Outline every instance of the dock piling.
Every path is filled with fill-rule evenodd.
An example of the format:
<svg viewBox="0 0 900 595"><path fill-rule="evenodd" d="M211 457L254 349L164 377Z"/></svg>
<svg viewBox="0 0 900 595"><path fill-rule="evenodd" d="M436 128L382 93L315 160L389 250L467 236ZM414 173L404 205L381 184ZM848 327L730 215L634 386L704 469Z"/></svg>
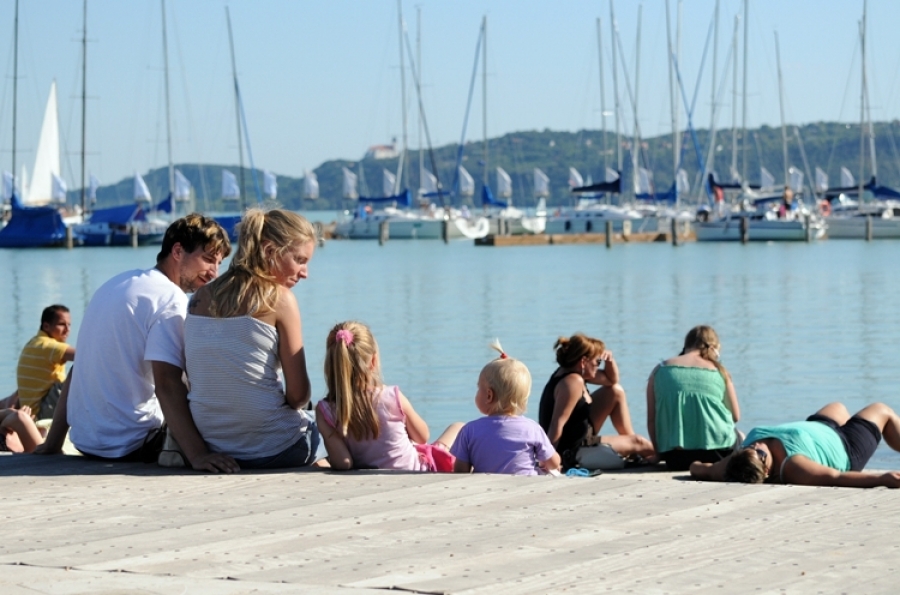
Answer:
<svg viewBox="0 0 900 595"><path fill-rule="evenodd" d="M740 220L740 235L742 244L746 244L749 240L749 220L747 216L742 216Z"/></svg>
<svg viewBox="0 0 900 595"><path fill-rule="evenodd" d="M66 231L65 246L68 249L73 249L74 245L73 231L71 227L66 227Z"/></svg>
<svg viewBox="0 0 900 595"><path fill-rule="evenodd" d="M379 234L378 239L379 245L384 245L388 241L389 237L389 222L386 220L384 220L379 223Z"/></svg>
<svg viewBox="0 0 900 595"><path fill-rule="evenodd" d="M605 222L606 228L605 226L606 245L607 249L612 247L612 242L613 228L611 219Z"/></svg>
<svg viewBox="0 0 900 595"><path fill-rule="evenodd" d="M865 231L866 235L865 236L866 241L871 241L873 238L873 223L871 215L866 215L866 227Z"/></svg>

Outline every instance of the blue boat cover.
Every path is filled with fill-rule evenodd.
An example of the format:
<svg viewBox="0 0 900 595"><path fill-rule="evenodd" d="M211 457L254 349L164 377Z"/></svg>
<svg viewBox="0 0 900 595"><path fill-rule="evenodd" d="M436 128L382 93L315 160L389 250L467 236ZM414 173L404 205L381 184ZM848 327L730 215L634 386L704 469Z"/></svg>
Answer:
<svg viewBox="0 0 900 595"><path fill-rule="evenodd" d="M608 182L595 183L590 185L572 188L571 192L576 193L621 193L621 172L617 172L620 176L615 180Z"/></svg>
<svg viewBox="0 0 900 595"><path fill-rule="evenodd" d="M360 196L358 200L361 203L367 202L368 203L387 203L394 202L400 205L409 207L412 206L411 192L407 189L397 195L384 197L366 197Z"/></svg>
<svg viewBox="0 0 900 595"><path fill-rule="evenodd" d="M144 212L140 205L135 204L127 205L94 210L90 217L90 223L106 223L124 225L136 221L145 221L146 217Z"/></svg>
<svg viewBox="0 0 900 595"><path fill-rule="evenodd" d="M507 202L501 201L494 199L493 195L488 185L484 185L482 188L482 205L494 206L502 208L506 208L508 206Z"/></svg>
<svg viewBox="0 0 900 595"><path fill-rule="evenodd" d="M237 226L241 219L241 215L218 215L213 217L216 222L225 230L232 242L237 242Z"/></svg>
<svg viewBox="0 0 900 595"><path fill-rule="evenodd" d="M170 192L165 200L159 203L156 210L160 212L172 213L172 193Z"/></svg>
<svg viewBox="0 0 900 595"><path fill-rule="evenodd" d="M5 227L0 230L0 248L14 248L43 247L60 245L64 243L66 238L66 227L58 210L53 206L37 207L22 207L17 197L13 196L11 202L13 207L12 216Z"/></svg>

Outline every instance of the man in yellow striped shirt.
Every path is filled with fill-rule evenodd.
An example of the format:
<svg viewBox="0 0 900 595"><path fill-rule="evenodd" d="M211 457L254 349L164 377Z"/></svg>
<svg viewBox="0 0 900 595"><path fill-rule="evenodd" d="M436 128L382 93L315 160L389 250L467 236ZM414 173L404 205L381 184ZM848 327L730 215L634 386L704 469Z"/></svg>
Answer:
<svg viewBox="0 0 900 595"><path fill-rule="evenodd" d="M29 406L36 419L51 419L66 375L65 363L74 360L75 348L65 343L71 329L71 320L69 309L62 305L53 305L43 309L40 330L23 348L18 362L17 379L19 407Z"/></svg>

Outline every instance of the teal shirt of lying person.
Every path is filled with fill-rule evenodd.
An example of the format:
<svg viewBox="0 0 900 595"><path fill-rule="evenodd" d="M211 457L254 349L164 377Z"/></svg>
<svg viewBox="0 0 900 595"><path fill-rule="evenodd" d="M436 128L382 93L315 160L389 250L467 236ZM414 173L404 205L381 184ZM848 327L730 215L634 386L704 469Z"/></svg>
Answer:
<svg viewBox="0 0 900 595"><path fill-rule="evenodd" d="M843 472L850 471L850 460L843 442L838 434L830 427L822 423L814 421L791 422L779 426L757 427L750 431L743 444L745 448L758 441L769 438L774 438L781 442L786 452L786 460L795 455L802 455L819 464Z"/></svg>
<svg viewBox="0 0 900 595"><path fill-rule="evenodd" d="M668 365L660 365L655 371L653 381L656 414L655 423L657 452L663 453L677 449L694 450L715 450L733 447L735 440L735 429L732 413L727 406L726 384L721 372L714 369Z"/></svg>

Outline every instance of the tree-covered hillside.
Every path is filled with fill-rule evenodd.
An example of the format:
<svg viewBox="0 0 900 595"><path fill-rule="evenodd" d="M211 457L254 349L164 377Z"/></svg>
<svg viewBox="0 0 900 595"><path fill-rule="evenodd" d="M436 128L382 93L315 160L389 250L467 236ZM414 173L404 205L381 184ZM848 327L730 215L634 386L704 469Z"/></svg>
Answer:
<svg viewBox="0 0 900 595"><path fill-rule="evenodd" d="M604 167L617 168L616 134L607 131L605 140L601 131L558 132L545 130L512 133L488 141L487 164L488 183L496 193L496 167L502 167L513 178L513 203L523 206L533 205L533 170L538 167L549 176L551 193L548 205L572 204L569 182L569 167L577 169L585 179L603 180ZM788 164L812 175L818 166L828 174L832 186L839 185L841 166L847 167L857 178L860 172L860 126L835 123L815 123L799 127L799 139L793 126L788 128ZM398 159L383 160L366 159L361 161L339 160L325 162L314 170L319 182L320 199L303 199L303 179L279 175L277 202L287 208L301 210L350 208L354 202L342 199L343 166L360 175L359 194L381 196L383 169L397 172ZM746 144L738 138L737 166L752 184L759 181L760 166L765 167L780 183L784 178L781 128L764 126L747 132ZM189 179L195 191L197 209L214 211L239 209L238 203L221 200L222 169L226 168L240 178L237 166L180 164L176 167ZM900 134L900 121L874 124L879 183L900 188L900 158L894 134ZM671 134L644 140L640 166L653 171L655 189L661 193L672 185L674 164ZM708 150L709 130L698 130L695 135L682 133L681 166L687 171L693 195L697 195L698 157L705 160ZM425 167L430 170L434 161L443 189L453 189L458 147L444 146L423 153ZM468 142L462 153L462 164L476 180L475 203L479 200L482 180L486 170L483 142ZM729 180L732 160L732 133L730 129L716 132L715 168L721 180ZM133 179L129 178L98 190L98 207L126 204L133 197ZM168 169L160 168L143 175L156 203L165 197L168 185ZM419 186L419 151L410 150L403 180L414 193ZM262 193L262 173L258 171L256 183L251 170L245 169L243 177L245 204L255 204L257 182ZM630 189L632 138L623 138L621 144L623 164L623 189ZM872 163L867 155L865 177L871 177ZM69 193L71 203L80 201L78 191ZM800 139L806 156L804 164Z"/></svg>

